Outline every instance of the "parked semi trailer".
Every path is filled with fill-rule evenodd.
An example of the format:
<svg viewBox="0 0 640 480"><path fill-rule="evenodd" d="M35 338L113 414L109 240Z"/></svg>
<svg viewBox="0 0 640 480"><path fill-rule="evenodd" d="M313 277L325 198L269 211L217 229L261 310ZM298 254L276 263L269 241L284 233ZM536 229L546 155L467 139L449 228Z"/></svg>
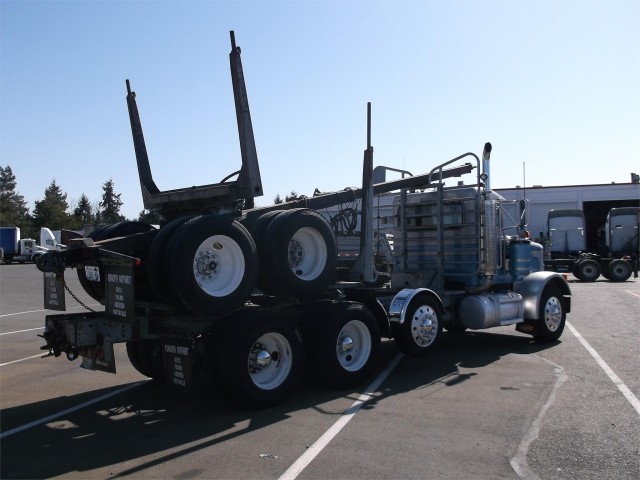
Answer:
<svg viewBox="0 0 640 480"><path fill-rule="evenodd" d="M610 281L621 282L628 280L631 276L638 277L638 263L640 256L639 244L640 216L640 207L621 207L611 209L599 234L600 247L598 252L591 252L586 249L585 240L585 221L583 212L577 209L551 210L548 214L548 232L549 246L545 261L545 270L571 273L581 281L592 282L603 276Z"/></svg>
<svg viewBox="0 0 640 480"><path fill-rule="evenodd" d="M502 235L501 197L490 189L490 143L486 144L481 158L469 152L439 165L424 174L374 184L369 105L362 187L309 197L256 209L253 199L263 193L240 57L232 31L230 61L242 160L241 168L220 183L161 192L153 181L134 93L127 81L127 98L144 206L159 210L168 221L158 229L140 222L123 222L100 228L85 238L71 241L68 250L48 253L37 263L45 276L45 307L65 310L65 271L74 268L86 292L105 306L95 311L47 315L42 349L71 360L82 357L82 367L116 373L113 344L124 342L131 364L145 375L188 390L201 381L209 382L243 405L261 407L283 401L305 370L334 387L352 387L371 377L384 338L393 338L401 351L413 356L425 356L437 346L444 329L454 332L511 325L540 342L554 342L561 336L571 304L570 288L561 274L544 271L542 246L526 239ZM321 211L360 200L359 254L346 263L338 261L341 251L333 228ZM384 223L393 234L392 265L379 272L374 252L382 219L373 216L376 195L395 196ZM467 185L447 185L447 178L471 177Z"/></svg>

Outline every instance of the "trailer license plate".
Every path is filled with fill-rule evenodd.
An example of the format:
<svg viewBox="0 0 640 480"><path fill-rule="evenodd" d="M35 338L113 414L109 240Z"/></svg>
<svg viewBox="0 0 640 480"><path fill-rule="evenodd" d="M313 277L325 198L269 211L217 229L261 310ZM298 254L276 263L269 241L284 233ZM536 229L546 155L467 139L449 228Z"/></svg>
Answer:
<svg viewBox="0 0 640 480"><path fill-rule="evenodd" d="M85 275L88 280L96 282L100 282L100 277L99 268L96 266L85 266Z"/></svg>

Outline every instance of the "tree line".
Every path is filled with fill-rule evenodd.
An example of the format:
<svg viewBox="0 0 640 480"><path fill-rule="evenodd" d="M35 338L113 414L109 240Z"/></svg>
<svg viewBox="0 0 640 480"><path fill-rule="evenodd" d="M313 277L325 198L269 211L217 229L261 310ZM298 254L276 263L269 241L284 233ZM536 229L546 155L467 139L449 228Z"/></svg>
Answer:
<svg viewBox="0 0 640 480"><path fill-rule="evenodd" d="M0 165L0 226L20 227L23 238L35 238L41 227L47 227L53 230L67 229L74 230L82 230L87 225L109 224L127 220L120 212L123 203L120 199L121 193L116 193L114 183L112 179L107 180L102 187L101 201L92 203L84 192L76 205L68 205L67 196L54 179L45 190L43 199L35 201L33 212L29 210L26 199L17 190L17 184L15 175L9 165L4 167ZM150 210L142 210L136 220L154 224L161 223L162 219L158 213Z"/></svg>

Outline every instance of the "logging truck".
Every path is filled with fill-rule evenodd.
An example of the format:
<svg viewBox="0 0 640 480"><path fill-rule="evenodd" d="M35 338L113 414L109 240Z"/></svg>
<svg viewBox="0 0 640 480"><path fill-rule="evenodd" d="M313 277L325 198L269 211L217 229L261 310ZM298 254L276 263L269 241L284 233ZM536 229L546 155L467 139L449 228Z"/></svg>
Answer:
<svg viewBox="0 0 640 480"><path fill-rule="evenodd" d="M571 291L562 275L544 270L542 246L525 238L507 235L501 197L490 188L490 143L486 144L480 157L470 152L441 163L423 173L386 181L385 174L395 169L373 166L370 103L367 112L367 143L363 157L362 187L317 194L266 207L256 207L254 200L263 192L240 54L232 31L230 65L241 151L241 168L218 183L173 190L160 190L153 180L135 95L127 79L127 101L144 207L159 211L166 220L159 228L140 222L127 221L98 228L84 238L72 240L66 250L49 252L36 263L45 276L45 308L65 311L65 274L76 274L84 290L102 306L82 312L46 315L43 349L56 357L81 358L81 367L115 373L114 343L125 343L131 365L147 376L188 391L199 381L209 382L234 400L253 409L282 402L305 371L334 388L354 387L370 378L381 351L381 339L393 339L402 353L421 357L435 350L445 330L454 333L510 325L539 342L555 342L561 336L571 304ZM336 215L345 215L347 204L354 219L348 233L337 227ZM447 179L466 178L449 185Z"/></svg>

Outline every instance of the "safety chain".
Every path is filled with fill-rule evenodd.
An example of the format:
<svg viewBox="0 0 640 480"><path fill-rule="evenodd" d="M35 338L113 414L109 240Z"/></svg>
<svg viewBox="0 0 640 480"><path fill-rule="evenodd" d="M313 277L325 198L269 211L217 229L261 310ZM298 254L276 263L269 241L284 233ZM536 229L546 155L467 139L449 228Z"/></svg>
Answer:
<svg viewBox="0 0 640 480"><path fill-rule="evenodd" d="M89 311L92 312L96 312L92 308L87 305L76 296L71 290L68 286L63 276L62 281L63 279L63 284L66 291L70 294L73 299L83 307Z"/></svg>

